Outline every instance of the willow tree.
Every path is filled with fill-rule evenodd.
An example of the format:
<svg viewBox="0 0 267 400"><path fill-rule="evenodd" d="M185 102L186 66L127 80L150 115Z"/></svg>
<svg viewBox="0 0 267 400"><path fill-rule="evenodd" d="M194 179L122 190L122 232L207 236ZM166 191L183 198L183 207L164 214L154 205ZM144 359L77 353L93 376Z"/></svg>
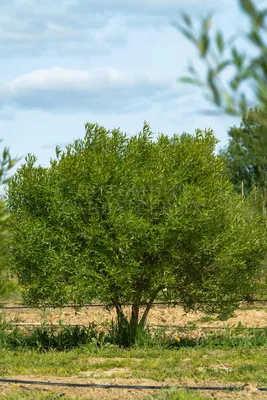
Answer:
<svg viewBox="0 0 267 400"><path fill-rule="evenodd" d="M155 138L146 122L143 129L137 136L128 137L119 130L109 131L95 124L86 124L85 138L74 141L63 150L56 148L56 156L48 168L36 166L36 157L28 155L26 161L10 181L7 193L12 217L10 227L12 234L10 249L13 267L24 290L25 301L29 304L61 306L73 302L80 305L96 300L116 309L119 331L127 334L129 343L133 343L139 328L144 326L151 306L163 288L167 288L167 300L178 299L184 303L185 310L201 309L212 312L223 312L232 310L249 290L253 277L258 273L265 250L265 238L260 219L240 197L232 192L232 186L225 176L223 161L214 155L216 140L212 132L197 130L195 134L169 137L162 134ZM126 304L131 304L130 316L125 311Z"/></svg>

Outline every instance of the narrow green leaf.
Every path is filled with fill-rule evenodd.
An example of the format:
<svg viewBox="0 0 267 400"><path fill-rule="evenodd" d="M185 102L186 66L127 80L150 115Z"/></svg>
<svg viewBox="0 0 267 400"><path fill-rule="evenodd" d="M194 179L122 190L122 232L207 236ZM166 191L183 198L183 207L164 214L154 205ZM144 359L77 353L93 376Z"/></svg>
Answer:
<svg viewBox="0 0 267 400"><path fill-rule="evenodd" d="M235 47L234 49L233 47L232 51L231 51L234 63L239 71L242 69L245 57L243 56L245 55L240 54Z"/></svg>
<svg viewBox="0 0 267 400"><path fill-rule="evenodd" d="M208 71L208 78L207 76L208 84L209 86L213 96L213 101L216 105L220 105L221 103L221 99L219 90L216 86L214 79L214 75L215 71L210 69Z"/></svg>
<svg viewBox="0 0 267 400"><path fill-rule="evenodd" d="M203 27L203 33L207 33L211 26L212 17L211 15L203 19L202 25Z"/></svg>
<svg viewBox="0 0 267 400"><path fill-rule="evenodd" d="M248 108L247 99L244 93L242 93L240 97L239 106L241 110L242 114L244 114L247 110Z"/></svg>
<svg viewBox="0 0 267 400"><path fill-rule="evenodd" d="M190 26L191 28L192 24L190 17L189 18L188 14L182 14L182 17L187 26Z"/></svg>
<svg viewBox="0 0 267 400"><path fill-rule="evenodd" d="M221 32L218 32L216 36L216 42L218 50L220 53L221 54L224 50L224 41L223 36Z"/></svg>
<svg viewBox="0 0 267 400"><path fill-rule="evenodd" d="M237 111L235 106L234 101L230 94L228 92L224 91L223 90L222 95L226 104L226 109L227 113L231 114L232 115L236 115Z"/></svg>
<svg viewBox="0 0 267 400"><path fill-rule="evenodd" d="M217 75L228 66L232 64L233 63L229 60L225 60L227 61L224 61L218 64L219 65L215 68L214 73L215 77Z"/></svg>
<svg viewBox="0 0 267 400"><path fill-rule="evenodd" d="M202 58L204 58L206 57L209 46L209 38L207 34L205 32L202 36L198 46L199 48L200 54Z"/></svg>
<svg viewBox="0 0 267 400"><path fill-rule="evenodd" d="M255 16L257 13L256 7L255 6L252 0L239 0L240 5L243 11L247 13L247 14L251 16Z"/></svg>
<svg viewBox="0 0 267 400"><path fill-rule="evenodd" d="M192 78L188 77L182 77L177 81L184 83L186 83L198 86L203 86L201 87L205 86L204 83L197 79Z"/></svg>
<svg viewBox="0 0 267 400"><path fill-rule="evenodd" d="M189 65L188 67L188 71L193 75L198 75L197 71L196 70L193 65Z"/></svg>
<svg viewBox="0 0 267 400"><path fill-rule="evenodd" d="M180 25L176 22L172 24L174 25L173 26L179 31L191 42L195 44L198 44L198 42L197 40L191 32Z"/></svg>
<svg viewBox="0 0 267 400"><path fill-rule="evenodd" d="M262 47L264 46L264 43L261 37L260 36L259 32L256 30L251 31L248 35L248 36L251 42L255 44L256 45L261 48Z"/></svg>
<svg viewBox="0 0 267 400"><path fill-rule="evenodd" d="M241 82L240 81L239 77L234 77L230 82L230 87L235 91L237 90Z"/></svg>

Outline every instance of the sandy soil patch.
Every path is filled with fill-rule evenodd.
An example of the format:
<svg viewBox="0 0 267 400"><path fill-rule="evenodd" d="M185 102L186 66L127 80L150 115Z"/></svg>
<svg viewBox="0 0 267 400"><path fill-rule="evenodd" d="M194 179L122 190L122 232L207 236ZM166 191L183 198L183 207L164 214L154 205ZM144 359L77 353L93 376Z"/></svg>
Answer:
<svg viewBox="0 0 267 400"><path fill-rule="evenodd" d="M123 399L127 400L142 399L147 396L160 391L148 389L143 390L133 389L115 389L67 387L53 387L37 385L31 385L19 384L14 387L14 384L0 383L0 393L4 395L8 394L15 390L25 390L25 392L29 393L34 390L37 390L41 392L60 394L67 396L76 396L79 398L84 399L99 400L100 398L104 400L119 400ZM153 385L157 386L174 385L181 385L196 386L200 385L209 386L228 386L228 384L213 381L197 382L192 380L185 382L179 382L171 380L165 380L163 384L156 381L147 379L101 379L84 379L70 378L60 379L56 377L43 378L38 378L31 376L16 376L14 379L53 381L53 382L84 383L113 384L120 385ZM247 384L245 386L245 390L238 392L216 391L204 391L201 393L212 396L211 398L240 400L244 399L267 400L267 392L261 392L254 386Z"/></svg>
<svg viewBox="0 0 267 400"><path fill-rule="evenodd" d="M220 321L215 318L210 321L201 321L205 314L198 312L185 314L182 307L168 307L159 305L153 307L150 312L147 321L149 325L176 326L185 326L191 323L194 323L201 327L206 326L222 327L227 326L236 326L240 323L247 327L267 327L267 305L260 309L248 309L244 310L240 309L235 312L234 316L225 321ZM88 326L89 323L94 323L98 325L104 324L116 319L116 315L115 310L108 311L103 307L98 308L94 307L87 307L76 310L72 308L58 309L49 309L39 310L23 308L19 309L6 309L2 311L9 320L19 324L39 324L45 321L49 324L58 324L61 320L64 324L77 325L81 325ZM128 307L127 312L131 311Z"/></svg>

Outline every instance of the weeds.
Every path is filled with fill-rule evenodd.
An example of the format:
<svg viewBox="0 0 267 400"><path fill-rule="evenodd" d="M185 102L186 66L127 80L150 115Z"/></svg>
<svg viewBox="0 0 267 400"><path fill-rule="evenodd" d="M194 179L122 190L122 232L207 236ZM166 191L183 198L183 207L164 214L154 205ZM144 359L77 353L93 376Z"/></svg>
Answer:
<svg viewBox="0 0 267 400"><path fill-rule="evenodd" d="M16 390L11 393L7 395L0 396L0 400L57 400L61 399L66 400L78 400L78 397L71 397L65 396L64 392L59 394L53 393L43 393L39 391L33 391L29 392L24 390Z"/></svg>
<svg viewBox="0 0 267 400"><path fill-rule="evenodd" d="M45 351L53 349L60 351L65 351L83 345L91 343L92 345L99 346L104 346L106 339L104 332L98 333L96 324L91 323L88 327L72 326L64 326L62 323L59 329L46 325L45 323L40 326L35 328L30 332L17 328L12 328L4 319L0 319L0 347L9 349L16 348L34 348Z"/></svg>
<svg viewBox="0 0 267 400"><path fill-rule="evenodd" d="M0 348L12 349L21 348L30 348L45 351L51 350L66 351L83 345L87 345L95 349L102 348L113 345L125 348L147 348L172 349L186 347L221 348L227 349L236 348L249 349L258 348L267 349L267 328L251 329L247 329L240 324L235 328L222 328L220 331L204 330L197 334L195 325L189 326L185 329L176 332L168 333L162 328L152 331L148 327L138 330L134 344L129 343L129 337L127 337L126 332L122 332L114 322L107 329L100 331L100 329L96 324L92 323L87 326L65 326L61 321L59 327L50 326L45 323L30 330L12 327L4 318L0 319Z"/></svg>
<svg viewBox="0 0 267 400"><path fill-rule="evenodd" d="M162 400L210 400L210 396L205 396L199 393L194 392L185 390L178 390L174 388L169 390L164 390L161 392L151 396L143 398L145 399L143 400L155 400L153 399Z"/></svg>

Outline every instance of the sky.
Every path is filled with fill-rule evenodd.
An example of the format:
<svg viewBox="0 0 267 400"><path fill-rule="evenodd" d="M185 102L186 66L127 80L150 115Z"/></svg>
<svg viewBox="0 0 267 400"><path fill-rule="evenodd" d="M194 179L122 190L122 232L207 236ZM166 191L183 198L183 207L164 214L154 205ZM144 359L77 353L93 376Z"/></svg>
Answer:
<svg viewBox="0 0 267 400"><path fill-rule="evenodd" d="M64 147L75 139L83 137L85 122L99 123L109 129L118 128L130 135L138 133L142 129L144 121L148 122L155 135L160 132L170 135L183 132L194 133L195 129L212 128L222 147L227 143L227 131L231 125L239 125L240 119L227 116L209 116L201 114L199 110L210 107L199 91L176 81L180 76L186 74L188 62L196 57L196 49L173 27L173 22L180 20L181 13L188 13L193 20L205 15L211 10L215 12L214 24L227 33L235 32L240 11L235 0L146 0L0 0L0 50L1 54L0 73L0 136L3 140L2 145L9 146L12 156L21 157L20 166L28 153L36 154L39 164L48 166L50 158L54 156L56 146Z"/></svg>

